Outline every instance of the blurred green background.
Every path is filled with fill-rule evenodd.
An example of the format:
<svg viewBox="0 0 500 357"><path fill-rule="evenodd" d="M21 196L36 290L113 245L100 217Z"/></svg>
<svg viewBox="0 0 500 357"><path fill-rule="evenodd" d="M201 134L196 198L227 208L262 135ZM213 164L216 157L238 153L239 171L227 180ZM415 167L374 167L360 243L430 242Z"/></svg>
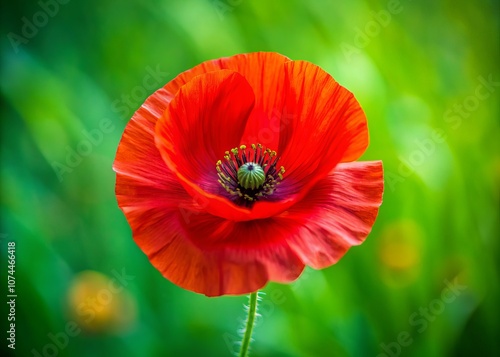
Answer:
<svg viewBox="0 0 500 357"><path fill-rule="evenodd" d="M320 65L355 94L368 115L371 143L362 160L383 159L386 178L384 201L371 235L362 246L353 248L336 266L320 271L308 270L292 285L269 284L265 289L251 357L333 356L496 356L500 353L499 284L500 78L499 1L297 1L236 0L114 1L40 1L2 2L0 47L1 133L1 306L6 309L7 242L16 241L17 340L15 353L19 356L231 356L237 349L238 329L242 327L246 297L207 298L181 289L162 278L131 239L131 232L115 201L113 163L115 151L127 121L148 95L181 72L205 60L251 51L273 51ZM8 311L2 311L2 351L10 355L3 327Z"/></svg>

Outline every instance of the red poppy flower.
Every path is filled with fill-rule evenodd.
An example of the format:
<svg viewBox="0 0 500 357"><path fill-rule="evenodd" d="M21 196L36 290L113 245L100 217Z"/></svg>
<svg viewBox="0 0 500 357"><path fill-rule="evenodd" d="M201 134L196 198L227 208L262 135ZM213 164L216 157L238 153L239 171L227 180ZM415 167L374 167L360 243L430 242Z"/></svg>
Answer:
<svg viewBox="0 0 500 357"><path fill-rule="evenodd" d="M116 190L117 200L132 229L134 239L152 263L167 279L186 289L212 296L249 293L262 288L268 281L291 282L299 276L306 265L319 269L335 264L351 246L361 244L370 231L382 200L383 172L381 161L355 162L368 146L368 135L365 115L353 95L319 67L304 61L293 61L279 54L262 52L234 56L205 62L179 75L148 98L128 123L118 148L113 168L117 172Z"/></svg>

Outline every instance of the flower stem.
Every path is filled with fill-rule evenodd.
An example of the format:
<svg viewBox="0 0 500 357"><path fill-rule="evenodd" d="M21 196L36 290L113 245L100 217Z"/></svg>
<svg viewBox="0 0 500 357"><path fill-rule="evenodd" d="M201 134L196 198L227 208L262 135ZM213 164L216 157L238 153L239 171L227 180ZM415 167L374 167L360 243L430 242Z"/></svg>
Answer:
<svg viewBox="0 0 500 357"><path fill-rule="evenodd" d="M254 325L256 315L257 307L257 292L249 294L249 304L248 315L246 323L245 330L240 350L239 357L248 357L248 351L251 340L252 332Z"/></svg>

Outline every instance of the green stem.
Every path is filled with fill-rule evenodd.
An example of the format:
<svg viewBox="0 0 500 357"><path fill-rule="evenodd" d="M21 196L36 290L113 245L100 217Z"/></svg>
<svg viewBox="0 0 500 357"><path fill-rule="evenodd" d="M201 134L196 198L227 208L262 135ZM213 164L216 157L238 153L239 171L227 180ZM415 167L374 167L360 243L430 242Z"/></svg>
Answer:
<svg viewBox="0 0 500 357"><path fill-rule="evenodd" d="M256 315L257 307L257 292L249 294L249 300L250 300L249 304L248 315L246 323L245 330L241 346L239 357L248 357L248 351L251 340L252 332L254 325Z"/></svg>

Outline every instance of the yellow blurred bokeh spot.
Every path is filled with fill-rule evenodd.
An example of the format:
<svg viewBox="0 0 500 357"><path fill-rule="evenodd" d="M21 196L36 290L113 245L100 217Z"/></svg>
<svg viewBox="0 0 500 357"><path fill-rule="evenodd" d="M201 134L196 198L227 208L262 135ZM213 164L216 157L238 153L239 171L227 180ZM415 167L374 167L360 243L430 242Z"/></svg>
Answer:
<svg viewBox="0 0 500 357"><path fill-rule="evenodd" d="M121 332L130 328L135 322L137 315L137 306L135 300L116 277L109 277L99 272L87 270L79 273L75 276L68 290L67 300L70 317L85 331L90 332Z"/></svg>
<svg viewBox="0 0 500 357"><path fill-rule="evenodd" d="M387 225L381 235L379 246L379 259L381 263L382 276L388 285L404 285L411 282L418 276L422 255L422 233L420 227L413 220L401 220Z"/></svg>

